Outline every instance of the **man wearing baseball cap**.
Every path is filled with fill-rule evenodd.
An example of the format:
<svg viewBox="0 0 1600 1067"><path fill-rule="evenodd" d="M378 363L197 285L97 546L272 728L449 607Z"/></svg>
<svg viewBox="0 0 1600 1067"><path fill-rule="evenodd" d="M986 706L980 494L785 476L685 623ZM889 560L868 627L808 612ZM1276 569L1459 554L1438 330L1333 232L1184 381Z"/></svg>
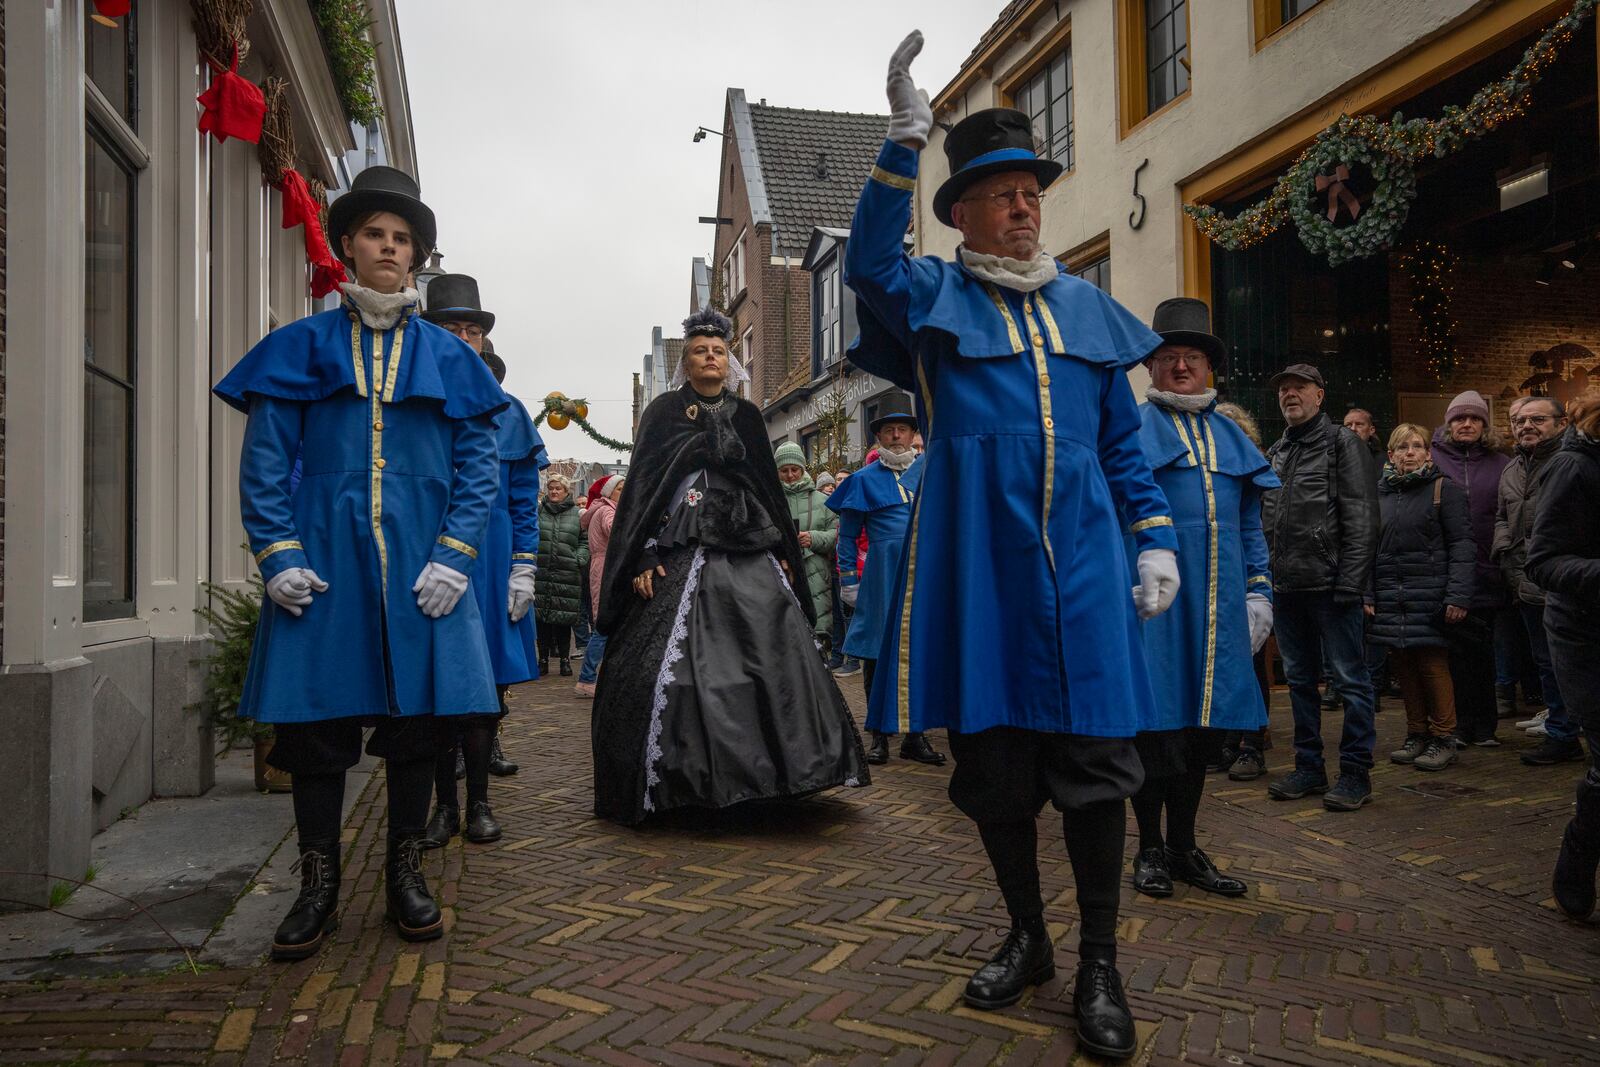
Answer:
<svg viewBox="0 0 1600 1067"><path fill-rule="evenodd" d="M1325 809L1354 812L1371 799L1370 773L1376 736L1374 690L1363 659L1363 602L1375 558L1378 528L1377 494L1365 443L1348 428L1334 424L1322 411L1326 383L1319 369L1307 363L1295 363L1270 379L1288 428L1266 453L1283 487L1265 494L1263 524L1270 547L1274 589L1275 629L1289 685L1294 719L1295 769L1268 787L1273 798L1288 800L1322 793ZM1318 684L1325 650L1335 687L1344 700L1344 726L1340 744L1338 779L1331 789L1324 764Z"/></svg>

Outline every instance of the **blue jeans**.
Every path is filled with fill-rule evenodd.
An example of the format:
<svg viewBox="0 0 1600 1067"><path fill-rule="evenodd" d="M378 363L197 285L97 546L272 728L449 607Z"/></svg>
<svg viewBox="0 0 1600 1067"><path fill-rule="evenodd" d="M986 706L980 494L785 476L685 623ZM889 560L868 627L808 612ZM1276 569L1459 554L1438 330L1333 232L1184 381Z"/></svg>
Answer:
<svg viewBox="0 0 1600 1067"><path fill-rule="evenodd" d="M588 580L588 574L582 574L579 620L572 627L574 642L577 653L581 655L585 654L591 633L590 618L590 600Z"/></svg>
<svg viewBox="0 0 1600 1067"><path fill-rule="evenodd" d="M1549 711L1545 726L1548 737L1560 741L1572 741L1578 739L1578 724L1572 721L1560 692L1549 649L1544 621L1544 606L1520 602L1518 606L1526 628L1531 651L1539 672L1542 695Z"/></svg>
<svg viewBox="0 0 1600 1067"><path fill-rule="evenodd" d="M1344 701L1344 722L1339 755L1341 772L1366 776L1372 766L1376 739L1374 691L1365 661L1363 611L1359 603L1335 604L1332 592L1284 593L1275 595L1274 626L1289 688L1294 721L1294 743L1297 768L1325 774L1318 684L1325 650L1334 687Z"/></svg>
<svg viewBox="0 0 1600 1067"><path fill-rule="evenodd" d="M598 670L602 661L607 638L595 631L590 637L586 647L577 682L592 684L596 681Z"/></svg>

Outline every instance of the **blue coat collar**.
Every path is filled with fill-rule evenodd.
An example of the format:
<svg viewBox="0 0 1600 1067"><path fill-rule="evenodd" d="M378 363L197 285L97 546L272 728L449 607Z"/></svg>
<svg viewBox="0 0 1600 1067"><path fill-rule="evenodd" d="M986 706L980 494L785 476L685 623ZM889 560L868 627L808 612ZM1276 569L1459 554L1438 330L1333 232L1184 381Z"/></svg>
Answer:
<svg viewBox="0 0 1600 1067"><path fill-rule="evenodd" d="M1208 466L1214 473L1248 479L1263 490L1278 488L1280 483L1266 457L1231 419L1216 415L1215 404L1192 418L1203 424L1215 454ZM1187 468L1198 466L1199 454L1190 439L1190 430L1180 431L1179 425L1192 426L1191 416L1147 402L1140 405L1142 423L1140 434L1141 444L1153 469L1158 471L1167 466Z"/></svg>
<svg viewBox="0 0 1600 1067"><path fill-rule="evenodd" d="M867 513L894 507L909 506L909 502L901 496L900 489L913 496L919 491L926 458L920 455L900 477L897 485L894 474L876 460L850 476L827 499L827 506L835 512L852 511Z"/></svg>

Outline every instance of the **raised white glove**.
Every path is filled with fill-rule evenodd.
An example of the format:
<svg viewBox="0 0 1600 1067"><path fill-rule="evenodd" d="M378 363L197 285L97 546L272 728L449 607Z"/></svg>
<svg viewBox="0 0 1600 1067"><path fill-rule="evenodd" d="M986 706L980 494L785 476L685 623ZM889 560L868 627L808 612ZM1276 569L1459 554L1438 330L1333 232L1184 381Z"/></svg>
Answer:
<svg viewBox="0 0 1600 1067"><path fill-rule="evenodd" d="M899 45L890 60L887 79L887 95L891 110L888 139L903 146L919 151L926 147L933 122L930 100L926 91L917 89L911 77L909 69L911 63L923 48L924 38L920 30L913 30Z"/></svg>
<svg viewBox="0 0 1600 1067"><path fill-rule="evenodd" d="M1169 608L1178 590L1180 582L1175 551L1167 549L1147 549L1139 554L1136 564L1141 584L1133 589L1134 602L1139 616L1142 620L1147 620L1160 614Z"/></svg>
<svg viewBox="0 0 1600 1067"><path fill-rule="evenodd" d="M1250 639L1252 654L1260 651L1271 632L1273 623L1273 604L1265 595L1258 593L1247 593L1246 604Z"/></svg>
<svg viewBox="0 0 1600 1067"><path fill-rule="evenodd" d="M511 622L516 623L521 621L534 601L536 568L533 564L520 563L512 565L508 586L508 597L507 610Z"/></svg>
<svg viewBox="0 0 1600 1067"><path fill-rule="evenodd" d="M849 607L854 608L856 604L859 590L859 582L846 585L842 584L840 588L840 599L843 604Z"/></svg>
<svg viewBox="0 0 1600 1067"><path fill-rule="evenodd" d="M298 618L302 613L302 609L312 603L312 593L323 593L330 587L310 568L287 568L266 582L265 590L268 597L282 608Z"/></svg>
<svg viewBox="0 0 1600 1067"><path fill-rule="evenodd" d="M413 592L418 593L417 602L420 609L433 620L449 614L453 610L468 587L469 580L467 575L438 562L428 562L420 573L413 586Z"/></svg>

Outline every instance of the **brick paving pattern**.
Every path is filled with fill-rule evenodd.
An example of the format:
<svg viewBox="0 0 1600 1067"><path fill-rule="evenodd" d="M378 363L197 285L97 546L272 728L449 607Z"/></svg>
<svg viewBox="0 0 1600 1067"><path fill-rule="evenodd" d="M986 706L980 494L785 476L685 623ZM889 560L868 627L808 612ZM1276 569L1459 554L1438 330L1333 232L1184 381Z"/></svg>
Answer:
<svg viewBox="0 0 1600 1067"><path fill-rule="evenodd" d="M377 777L346 829L342 925L328 950L309 961L195 975L0 986L0 1063L423 1064L1064 1064L1076 1056L1070 1008L1074 932L1070 873L1054 816L1041 820L1041 864L1060 975L1005 1012L974 1013L959 1000L967 975L997 945L1007 919L974 832L944 798L947 771L892 760L870 788L735 816L676 818L644 831L620 829L590 817L588 705L556 678L515 691L506 744L523 773L491 784L505 839L490 848L456 843L427 861L449 925L445 940L408 946L383 925L380 881L385 803ZM1600 927L1563 922L1548 901L1548 867L1570 807L1575 767L1523 768L1511 747L1466 752L1458 766L1436 776L1380 763L1375 803L1357 815L1330 815L1314 801L1272 803L1260 782L1242 785L1212 777L1201 842L1252 885L1249 897L1228 901L1185 888L1163 903L1124 892L1122 968L1142 1040L1137 1062L1224 1064L1572 1064L1600 1062ZM1382 714L1380 758L1404 731L1397 708ZM1274 771L1288 762L1287 709L1277 708ZM859 679L845 686L861 711Z"/></svg>

